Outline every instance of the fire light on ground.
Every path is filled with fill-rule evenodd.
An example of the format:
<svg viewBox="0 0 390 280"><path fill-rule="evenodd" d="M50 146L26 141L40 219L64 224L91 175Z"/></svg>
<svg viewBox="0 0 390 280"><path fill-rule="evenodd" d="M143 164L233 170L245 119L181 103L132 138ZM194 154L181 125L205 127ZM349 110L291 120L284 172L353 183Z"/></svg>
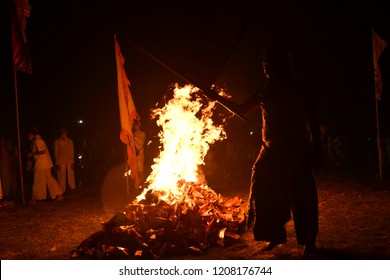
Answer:
<svg viewBox="0 0 390 280"><path fill-rule="evenodd" d="M240 234L245 226L246 216L241 206L242 201L239 197L225 198L210 188L200 170L204 163L204 159L211 144L227 138L222 126L214 124L212 117L215 103L211 102L205 104L196 94L198 89L190 85L182 87L175 86L173 98L167 102L163 108L156 109L152 112L162 130L159 134L161 147L160 155L154 160L151 173L147 180L148 186L132 203L126 206L126 212L118 213L110 220L103 224L103 230L92 235L82 242L73 253L73 257L102 258L156 259L188 253L200 254L206 252L208 248L214 245L225 246L227 242L240 239Z"/></svg>

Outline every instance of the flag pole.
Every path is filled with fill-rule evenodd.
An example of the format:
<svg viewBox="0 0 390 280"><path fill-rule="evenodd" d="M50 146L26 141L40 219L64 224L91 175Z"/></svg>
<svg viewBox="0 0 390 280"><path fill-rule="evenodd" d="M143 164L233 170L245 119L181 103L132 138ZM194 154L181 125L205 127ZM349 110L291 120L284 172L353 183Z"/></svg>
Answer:
<svg viewBox="0 0 390 280"><path fill-rule="evenodd" d="M126 180L126 184L127 196L129 196L129 173L128 175L129 168L127 164L127 147L128 146L124 145L124 163L125 171L126 177L125 175Z"/></svg>
<svg viewBox="0 0 390 280"><path fill-rule="evenodd" d="M16 122L17 128L18 154L19 168L19 172L21 187L21 192L23 205L26 205L25 196L24 178L23 171L22 159L21 144L20 126L19 109L19 100L18 96L17 77L17 70L15 66L13 67L14 75L14 90L15 94L16 112Z"/></svg>
<svg viewBox="0 0 390 280"><path fill-rule="evenodd" d="M379 179L383 179L383 154L381 136L379 110L379 103L381 92L381 81L380 72L379 68L378 61L380 54L377 53L378 43L378 39L373 27L373 25L371 29L372 51L373 60L374 88L375 103L376 111L376 119L377 139L378 161L378 173Z"/></svg>
<svg viewBox="0 0 390 280"><path fill-rule="evenodd" d="M383 160L382 145L380 128L379 113L379 105L378 103L379 101L377 97L375 97L376 113L376 118L377 136L377 141L378 159L379 175L379 179L383 179Z"/></svg>
<svg viewBox="0 0 390 280"><path fill-rule="evenodd" d="M114 33L115 49L116 63L117 67L118 89L119 110L121 127L120 140L126 144L127 164L130 170L130 174L136 186L137 186L139 181L137 169L137 163L135 157L135 152L134 141L132 133L132 122L139 117L135 108L134 102L131 95L130 88L130 83L125 72L124 67L124 58L120 50L119 45L116 39L116 35ZM130 195L129 185L127 183L127 194Z"/></svg>

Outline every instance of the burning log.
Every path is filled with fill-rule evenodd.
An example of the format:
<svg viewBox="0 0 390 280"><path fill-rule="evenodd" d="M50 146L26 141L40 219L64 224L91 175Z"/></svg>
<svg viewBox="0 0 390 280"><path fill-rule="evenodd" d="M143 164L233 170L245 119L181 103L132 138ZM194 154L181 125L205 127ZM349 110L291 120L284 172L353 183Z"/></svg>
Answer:
<svg viewBox="0 0 390 280"><path fill-rule="evenodd" d="M157 259L189 253L196 254L205 253L210 246L224 246L240 239L240 234L245 227L246 219L245 212L241 209L242 200L237 197L229 199L217 194L211 189L201 185L192 184L187 192L187 196L173 205L159 199L158 195L151 190L146 199L139 202L136 201L126 206L126 212L118 213L107 222L103 224L103 230L88 237L73 252L72 258L123 259Z"/></svg>

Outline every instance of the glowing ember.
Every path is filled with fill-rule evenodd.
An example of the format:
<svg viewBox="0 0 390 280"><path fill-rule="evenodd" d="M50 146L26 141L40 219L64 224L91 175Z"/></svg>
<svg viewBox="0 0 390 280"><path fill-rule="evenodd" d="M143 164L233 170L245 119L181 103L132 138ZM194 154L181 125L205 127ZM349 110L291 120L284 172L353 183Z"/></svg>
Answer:
<svg viewBox="0 0 390 280"><path fill-rule="evenodd" d="M135 200L138 202L145 198L145 194L151 190L159 195L159 198L172 205L182 199L188 191L190 183L194 183L203 184L198 172L199 166L204 164L204 159L209 149L209 145L219 140L225 139L226 135L222 126L215 125L211 117L215 102L209 102L206 107L202 102L200 98L194 95L199 90L191 85L187 85L181 88L176 85L173 98L162 108L153 110L153 116L158 118L157 123L162 129L159 135L162 148L159 157L155 159L151 174L147 180L150 186Z"/></svg>

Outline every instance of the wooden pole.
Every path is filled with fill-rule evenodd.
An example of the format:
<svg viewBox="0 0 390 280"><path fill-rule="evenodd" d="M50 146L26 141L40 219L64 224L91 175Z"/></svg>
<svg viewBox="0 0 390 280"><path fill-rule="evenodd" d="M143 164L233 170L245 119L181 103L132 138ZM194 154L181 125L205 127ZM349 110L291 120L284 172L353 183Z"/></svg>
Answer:
<svg viewBox="0 0 390 280"><path fill-rule="evenodd" d="M19 172L21 187L21 192L23 204L24 205L26 204L25 197L24 179L23 170L22 158L21 143L20 127L19 106L18 90L17 83L17 70L14 65L13 69L14 71L14 90L15 94L16 114L17 135L18 147L18 152L19 168Z"/></svg>
<svg viewBox="0 0 390 280"><path fill-rule="evenodd" d="M129 168L127 162L127 145L125 145L124 148L124 156L125 154L124 160L125 158L124 162L124 166L125 173L126 183L127 195L128 197L130 192L129 187L129 177L130 175L128 174Z"/></svg>
<svg viewBox="0 0 390 280"><path fill-rule="evenodd" d="M375 98L376 112L376 118L377 136L377 141L378 159L378 165L379 175L379 179L383 179L383 156L382 145L380 128L379 111L379 107L378 102L379 102L378 98Z"/></svg>
<svg viewBox="0 0 390 280"><path fill-rule="evenodd" d="M380 82L381 84L379 65L377 59L378 59L377 54L376 37L374 39L374 29L372 26L371 31L372 45L373 63L374 85L374 91L376 111L376 119L377 139L378 161L378 173L379 179L383 179L383 154L381 136L379 110L379 102L381 93L381 89Z"/></svg>

